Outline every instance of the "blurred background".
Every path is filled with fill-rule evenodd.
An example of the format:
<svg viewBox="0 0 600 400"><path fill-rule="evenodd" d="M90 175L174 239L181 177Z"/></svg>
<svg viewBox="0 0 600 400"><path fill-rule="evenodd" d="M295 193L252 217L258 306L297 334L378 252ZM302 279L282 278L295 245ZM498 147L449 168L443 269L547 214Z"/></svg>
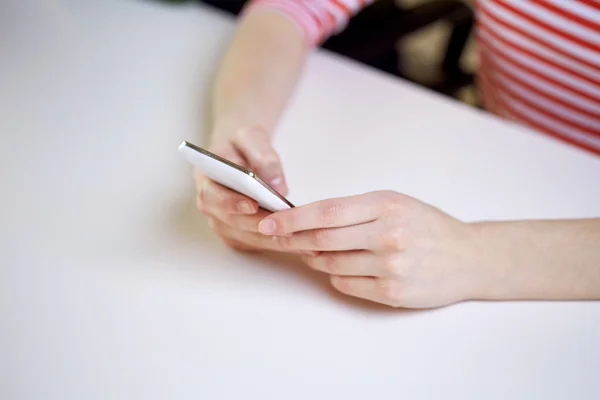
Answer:
<svg viewBox="0 0 600 400"><path fill-rule="evenodd" d="M474 84L474 77L477 67L477 56L475 51L473 34L474 22L473 0L378 0L354 17L344 31L325 42L322 47L396 76L413 82L476 107L481 107ZM239 14L246 0L158 0L173 3L200 1L235 15Z"/></svg>

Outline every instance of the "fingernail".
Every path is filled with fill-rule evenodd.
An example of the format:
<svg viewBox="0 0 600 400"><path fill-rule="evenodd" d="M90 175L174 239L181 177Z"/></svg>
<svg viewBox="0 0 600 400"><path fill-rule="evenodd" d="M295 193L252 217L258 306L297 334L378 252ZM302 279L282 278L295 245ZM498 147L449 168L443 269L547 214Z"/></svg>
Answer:
<svg viewBox="0 0 600 400"><path fill-rule="evenodd" d="M275 189L276 191L280 192L284 191L285 187L283 180L283 178L279 177L272 179L269 181L269 185Z"/></svg>
<svg viewBox="0 0 600 400"><path fill-rule="evenodd" d="M260 232L266 235L270 235L274 233L276 228L276 225L274 221L270 219L266 219L260 222L258 227Z"/></svg>
<svg viewBox="0 0 600 400"><path fill-rule="evenodd" d="M240 213L246 214L250 214L254 213L254 210L250 202L246 200L242 200L244 201L240 201L237 205L237 208Z"/></svg>
<svg viewBox="0 0 600 400"><path fill-rule="evenodd" d="M277 177L270 180L270 185L273 186L277 186L281 185L282 181L282 179L281 177Z"/></svg>

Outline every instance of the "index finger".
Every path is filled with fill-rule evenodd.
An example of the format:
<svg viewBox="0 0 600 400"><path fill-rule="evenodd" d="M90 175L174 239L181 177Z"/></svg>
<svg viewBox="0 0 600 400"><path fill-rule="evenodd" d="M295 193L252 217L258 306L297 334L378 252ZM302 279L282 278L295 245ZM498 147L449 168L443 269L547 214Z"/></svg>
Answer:
<svg viewBox="0 0 600 400"><path fill-rule="evenodd" d="M238 214L254 214L259 210L256 201L240 193L230 189L204 176L199 184L201 186L197 196L197 200L199 208L210 213L220 212Z"/></svg>
<svg viewBox="0 0 600 400"><path fill-rule="evenodd" d="M268 235L284 235L296 232L316 229L341 227L371 222L378 218L380 214L380 207L368 194L324 200L275 213L261 221L259 225L259 232Z"/></svg>

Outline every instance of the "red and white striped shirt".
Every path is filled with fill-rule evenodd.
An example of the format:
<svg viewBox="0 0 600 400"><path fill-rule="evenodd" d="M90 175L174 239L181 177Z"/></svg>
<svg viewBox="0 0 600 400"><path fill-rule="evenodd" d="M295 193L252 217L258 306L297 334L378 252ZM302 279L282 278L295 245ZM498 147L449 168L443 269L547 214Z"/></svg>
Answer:
<svg viewBox="0 0 600 400"><path fill-rule="evenodd" d="M497 114L524 124L555 137L600 155L600 0L476 0L478 22L477 36L479 45L480 67L478 73L478 86L486 109ZM303 31L309 45L317 45L344 28L351 16L374 0L252 0L249 7L264 7L280 11L292 18Z"/></svg>

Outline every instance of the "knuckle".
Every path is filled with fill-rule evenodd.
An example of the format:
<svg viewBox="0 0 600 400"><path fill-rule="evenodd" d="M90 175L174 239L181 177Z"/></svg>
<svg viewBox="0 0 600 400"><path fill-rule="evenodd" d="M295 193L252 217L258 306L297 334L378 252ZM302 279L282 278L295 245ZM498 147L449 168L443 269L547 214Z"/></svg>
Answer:
<svg viewBox="0 0 600 400"><path fill-rule="evenodd" d="M224 197L222 202L218 206L222 211L227 213L230 214L235 214L239 212L240 212L240 202L243 201L238 199L238 198L227 196L228 197Z"/></svg>
<svg viewBox="0 0 600 400"><path fill-rule="evenodd" d="M281 250L286 251L291 250L292 248L292 244L291 239L290 237L282 236L274 236L273 235L272 240L276 242L276 247Z"/></svg>
<svg viewBox="0 0 600 400"><path fill-rule="evenodd" d="M342 272L339 264L334 256L328 255L324 255L318 257L319 266L322 271L332 275L338 275Z"/></svg>
<svg viewBox="0 0 600 400"><path fill-rule="evenodd" d="M404 269L400 259L397 255L388 255L383 258L382 266L384 271L385 275L397 278L400 278L404 276Z"/></svg>
<svg viewBox="0 0 600 400"><path fill-rule="evenodd" d="M394 191L388 191L390 190L381 192L383 201L382 200L382 205L385 210L389 212L397 212L404 207L405 203L406 196Z"/></svg>
<svg viewBox="0 0 600 400"><path fill-rule="evenodd" d="M310 240L311 244L315 246L318 249L325 247L329 241L330 237L330 230L326 229L319 229L312 231L310 235Z"/></svg>
<svg viewBox="0 0 600 400"><path fill-rule="evenodd" d="M228 212L233 210L237 210L237 203L243 199L236 194L228 192L226 189L219 187L215 187L213 191L207 193L206 198L208 203L210 204L211 208L225 212Z"/></svg>
<svg viewBox="0 0 600 400"><path fill-rule="evenodd" d="M235 131L235 138L239 141L243 142L250 139L253 134L254 131L255 130L249 127L243 127L245 128L240 128Z"/></svg>
<svg viewBox="0 0 600 400"><path fill-rule="evenodd" d="M277 168L280 164L280 158L276 151L272 148L268 148L270 149L265 150L261 157L261 164L267 166L271 168Z"/></svg>
<svg viewBox="0 0 600 400"><path fill-rule="evenodd" d="M382 245L383 249L391 251L403 251L405 248L405 231L401 228L395 228L389 230L384 234L382 235L380 240Z"/></svg>

